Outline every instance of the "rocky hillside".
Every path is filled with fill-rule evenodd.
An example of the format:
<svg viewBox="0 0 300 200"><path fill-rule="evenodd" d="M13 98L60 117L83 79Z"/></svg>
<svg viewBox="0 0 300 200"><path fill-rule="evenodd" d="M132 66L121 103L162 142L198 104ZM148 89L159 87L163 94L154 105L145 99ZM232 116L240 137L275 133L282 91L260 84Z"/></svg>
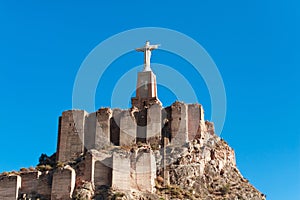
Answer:
<svg viewBox="0 0 300 200"><path fill-rule="evenodd" d="M41 173L40 180L44 180L50 187L43 190L50 190L54 173L63 169L74 169L77 175L76 177L75 190L70 193L74 200L114 200L118 199L125 200L148 200L187 199L191 200L195 199L208 200L265 200L266 196L260 192L250 184L248 180L244 178L236 167L235 154L233 150L226 142L211 131L204 131L193 140L181 145L172 145L168 144L164 147L159 144L150 144L140 143L129 146L111 146L99 151L92 149L87 153L80 156L76 159L66 163L57 162L55 154L49 157L44 154L40 157L39 164L36 169L32 168L28 169L23 168L20 172L3 173L0 178L9 177L13 175L21 175L25 182L32 179L35 172ZM93 183L85 180L84 172L89 153L97 156L97 153L109 155L115 153L119 155L137 155L137 152L151 152L156 161L156 172L154 183L155 185L153 192L143 192L137 188L131 186L132 182L128 179L128 183L132 189L131 191L121 191L105 185L95 187ZM49 200L50 196L38 194L37 192L23 192L24 187L19 196L18 200ZM131 173L130 179L134 180L135 173ZM26 188L31 187L28 181ZM46 195L50 192L44 191Z"/></svg>
<svg viewBox="0 0 300 200"><path fill-rule="evenodd" d="M111 188L103 186L99 188L93 188L92 184L87 182L78 187L74 195L74 199L94 199L98 200L107 199L121 199L125 200L134 199L138 200L155 199L190 199L213 200L265 200L266 196L260 192L250 184L248 180L243 177L236 166L234 152L224 140L212 133L208 132L200 137L181 146L169 146L155 150L154 151L156 159L157 169L157 177L155 181L156 187L156 193L144 193L137 191L126 192L114 190ZM123 151L134 151L149 150L152 148L145 144L140 144L132 147L122 148Z"/></svg>

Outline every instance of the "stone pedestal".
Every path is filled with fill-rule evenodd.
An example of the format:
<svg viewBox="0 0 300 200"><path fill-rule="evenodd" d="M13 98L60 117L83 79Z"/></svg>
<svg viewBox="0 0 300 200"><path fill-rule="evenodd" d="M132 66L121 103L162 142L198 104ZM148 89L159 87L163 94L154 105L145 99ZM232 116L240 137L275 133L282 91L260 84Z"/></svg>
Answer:
<svg viewBox="0 0 300 200"><path fill-rule="evenodd" d="M161 104L157 97L157 91L156 78L155 74L151 71L146 71L142 72L139 72L138 75L137 85L136 92L136 97L132 98L132 107L142 108L149 105L156 103L157 103Z"/></svg>

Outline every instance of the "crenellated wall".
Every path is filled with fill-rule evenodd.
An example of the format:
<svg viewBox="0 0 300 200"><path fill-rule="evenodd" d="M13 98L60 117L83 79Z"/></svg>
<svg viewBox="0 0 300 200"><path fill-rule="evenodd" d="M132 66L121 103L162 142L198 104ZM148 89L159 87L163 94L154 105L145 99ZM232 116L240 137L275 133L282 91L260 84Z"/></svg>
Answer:
<svg viewBox="0 0 300 200"><path fill-rule="evenodd" d="M51 200L65 200L72 199L72 196L75 186L76 175L75 170L68 166L64 168L56 170L53 175L52 189L51 196Z"/></svg>
<svg viewBox="0 0 300 200"><path fill-rule="evenodd" d="M212 122L204 121L204 112L201 104L187 104L180 102L174 102L171 106L163 108L160 103L152 103L142 108L133 107L127 110L102 108L95 112L90 114L82 110L71 110L63 112L59 122L59 129L57 155L57 161L66 163L73 160L77 159L77 164L73 168L69 166L62 169L58 168L52 171L42 173L38 171L20 173L20 176L16 176L0 177L0 199L11 200L23 195L27 198L34 198L38 197L43 199L60 200L71 199L75 188L87 181L92 183L95 188L105 185L121 190L137 190L145 192L155 192L155 181L157 169L155 156L150 148L159 148L163 146L170 146L171 148L182 147L189 141L199 138L199 142L209 142L210 135L214 135L214 126ZM221 167L227 162L235 162L234 152L228 149L226 154L216 154L209 149L204 148L201 155L204 159L204 163L216 157L220 160L219 165ZM135 149L128 150L140 142L149 144ZM80 155L85 155L78 160Z"/></svg>
<svg viewBox="0 0 300 200"><path fill-rule="evenodd" d="M19 194L19 190L21 186L21 177L17 175L14 175L10 176L0 176L0 199L3 200L13 200L17 199L17 198Z"/></svg>
<svg viewBox="0 0 300 200"><path fill-rule="evenodd" d="M163 145L182 145L190 140L201 137L202 132L207 131L213 134L214 128L212 123L204 121L204 110L200 104L187 104L180 102L175 102L170 106L163 109L160 103L153 103L143 108L134 107L130 109L126 110L102 108L95 112L89 114L82 110L64 111L60 119L57 157L58 161L65 162L76 158L87 150L93 149L100 150L112 145L129 146L136 143L141 142L153 144L156 146Z"/></svg>
<svg viewBox="0 0 300 200"><path fill-rule="evenodd" d="M41 174L41 172L37 171L33 171L35 172L24 172L20 174L21 178L21 186L20 193L23 194L27 194L27 196L32 194L33 193L37 193L39 182L39 177Z"/></svg>

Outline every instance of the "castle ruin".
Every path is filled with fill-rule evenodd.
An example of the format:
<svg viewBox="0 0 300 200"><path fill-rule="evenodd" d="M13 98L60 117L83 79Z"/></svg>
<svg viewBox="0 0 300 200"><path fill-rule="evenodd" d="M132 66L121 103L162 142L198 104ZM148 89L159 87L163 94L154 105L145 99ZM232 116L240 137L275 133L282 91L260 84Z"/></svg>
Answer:
<svg viewBox="0 0 300 200"><path fill-rule="evenodd" d="M185 147L189 141L198 140L202 153L197 166L198 173L203 174L205 164L219 156L222 161L217 165L220 169L228 163L235 165L235 158L233 150L229 149L223 154L219 155L209 148L205 148L200 145L209 142L214 133L213 123L205 121L203 107L199 104L187 104L177 101L168 107L163 107L157 95L156 77L150 67L146 53L156 48L148 43L143 48L138 50L145 52L145 64L144 70L138 73L136 92L136 96L131 99L132 107L126 110L115 108L102 108L90 114L83 110L70 110L64 111L59 119L58 138L56 156L56 162L58 167L53 170L26 172L8 176L0 176L0 200L26 199L65 200L74 198L74 190L85 182L90 182L93 188L99 188L104 186L123 191L139 191L152 193L156 191L155 182L159 174L165 184L169 184L176 170L171 171L167 166L173 162L168 160L168 149L173 149Z"/></svg>

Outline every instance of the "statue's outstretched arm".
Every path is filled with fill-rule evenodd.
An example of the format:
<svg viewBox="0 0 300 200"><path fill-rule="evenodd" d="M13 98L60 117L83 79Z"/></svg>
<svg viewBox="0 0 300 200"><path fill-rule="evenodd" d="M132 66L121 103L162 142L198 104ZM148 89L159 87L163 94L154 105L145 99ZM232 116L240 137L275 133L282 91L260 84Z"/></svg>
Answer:
<svg viewBox="0 0 300 200"><path fill-rule="evenodd" d="M159 45L151 45L149 49L151 50L158 49L158 47L161 45L157 44Z"/></svg>
<svg viewBox="0 0 300 200"><path fill-rule="evenodd" d="M144 48L136 48L135 50L139 52L144 52Z"/></svg>

